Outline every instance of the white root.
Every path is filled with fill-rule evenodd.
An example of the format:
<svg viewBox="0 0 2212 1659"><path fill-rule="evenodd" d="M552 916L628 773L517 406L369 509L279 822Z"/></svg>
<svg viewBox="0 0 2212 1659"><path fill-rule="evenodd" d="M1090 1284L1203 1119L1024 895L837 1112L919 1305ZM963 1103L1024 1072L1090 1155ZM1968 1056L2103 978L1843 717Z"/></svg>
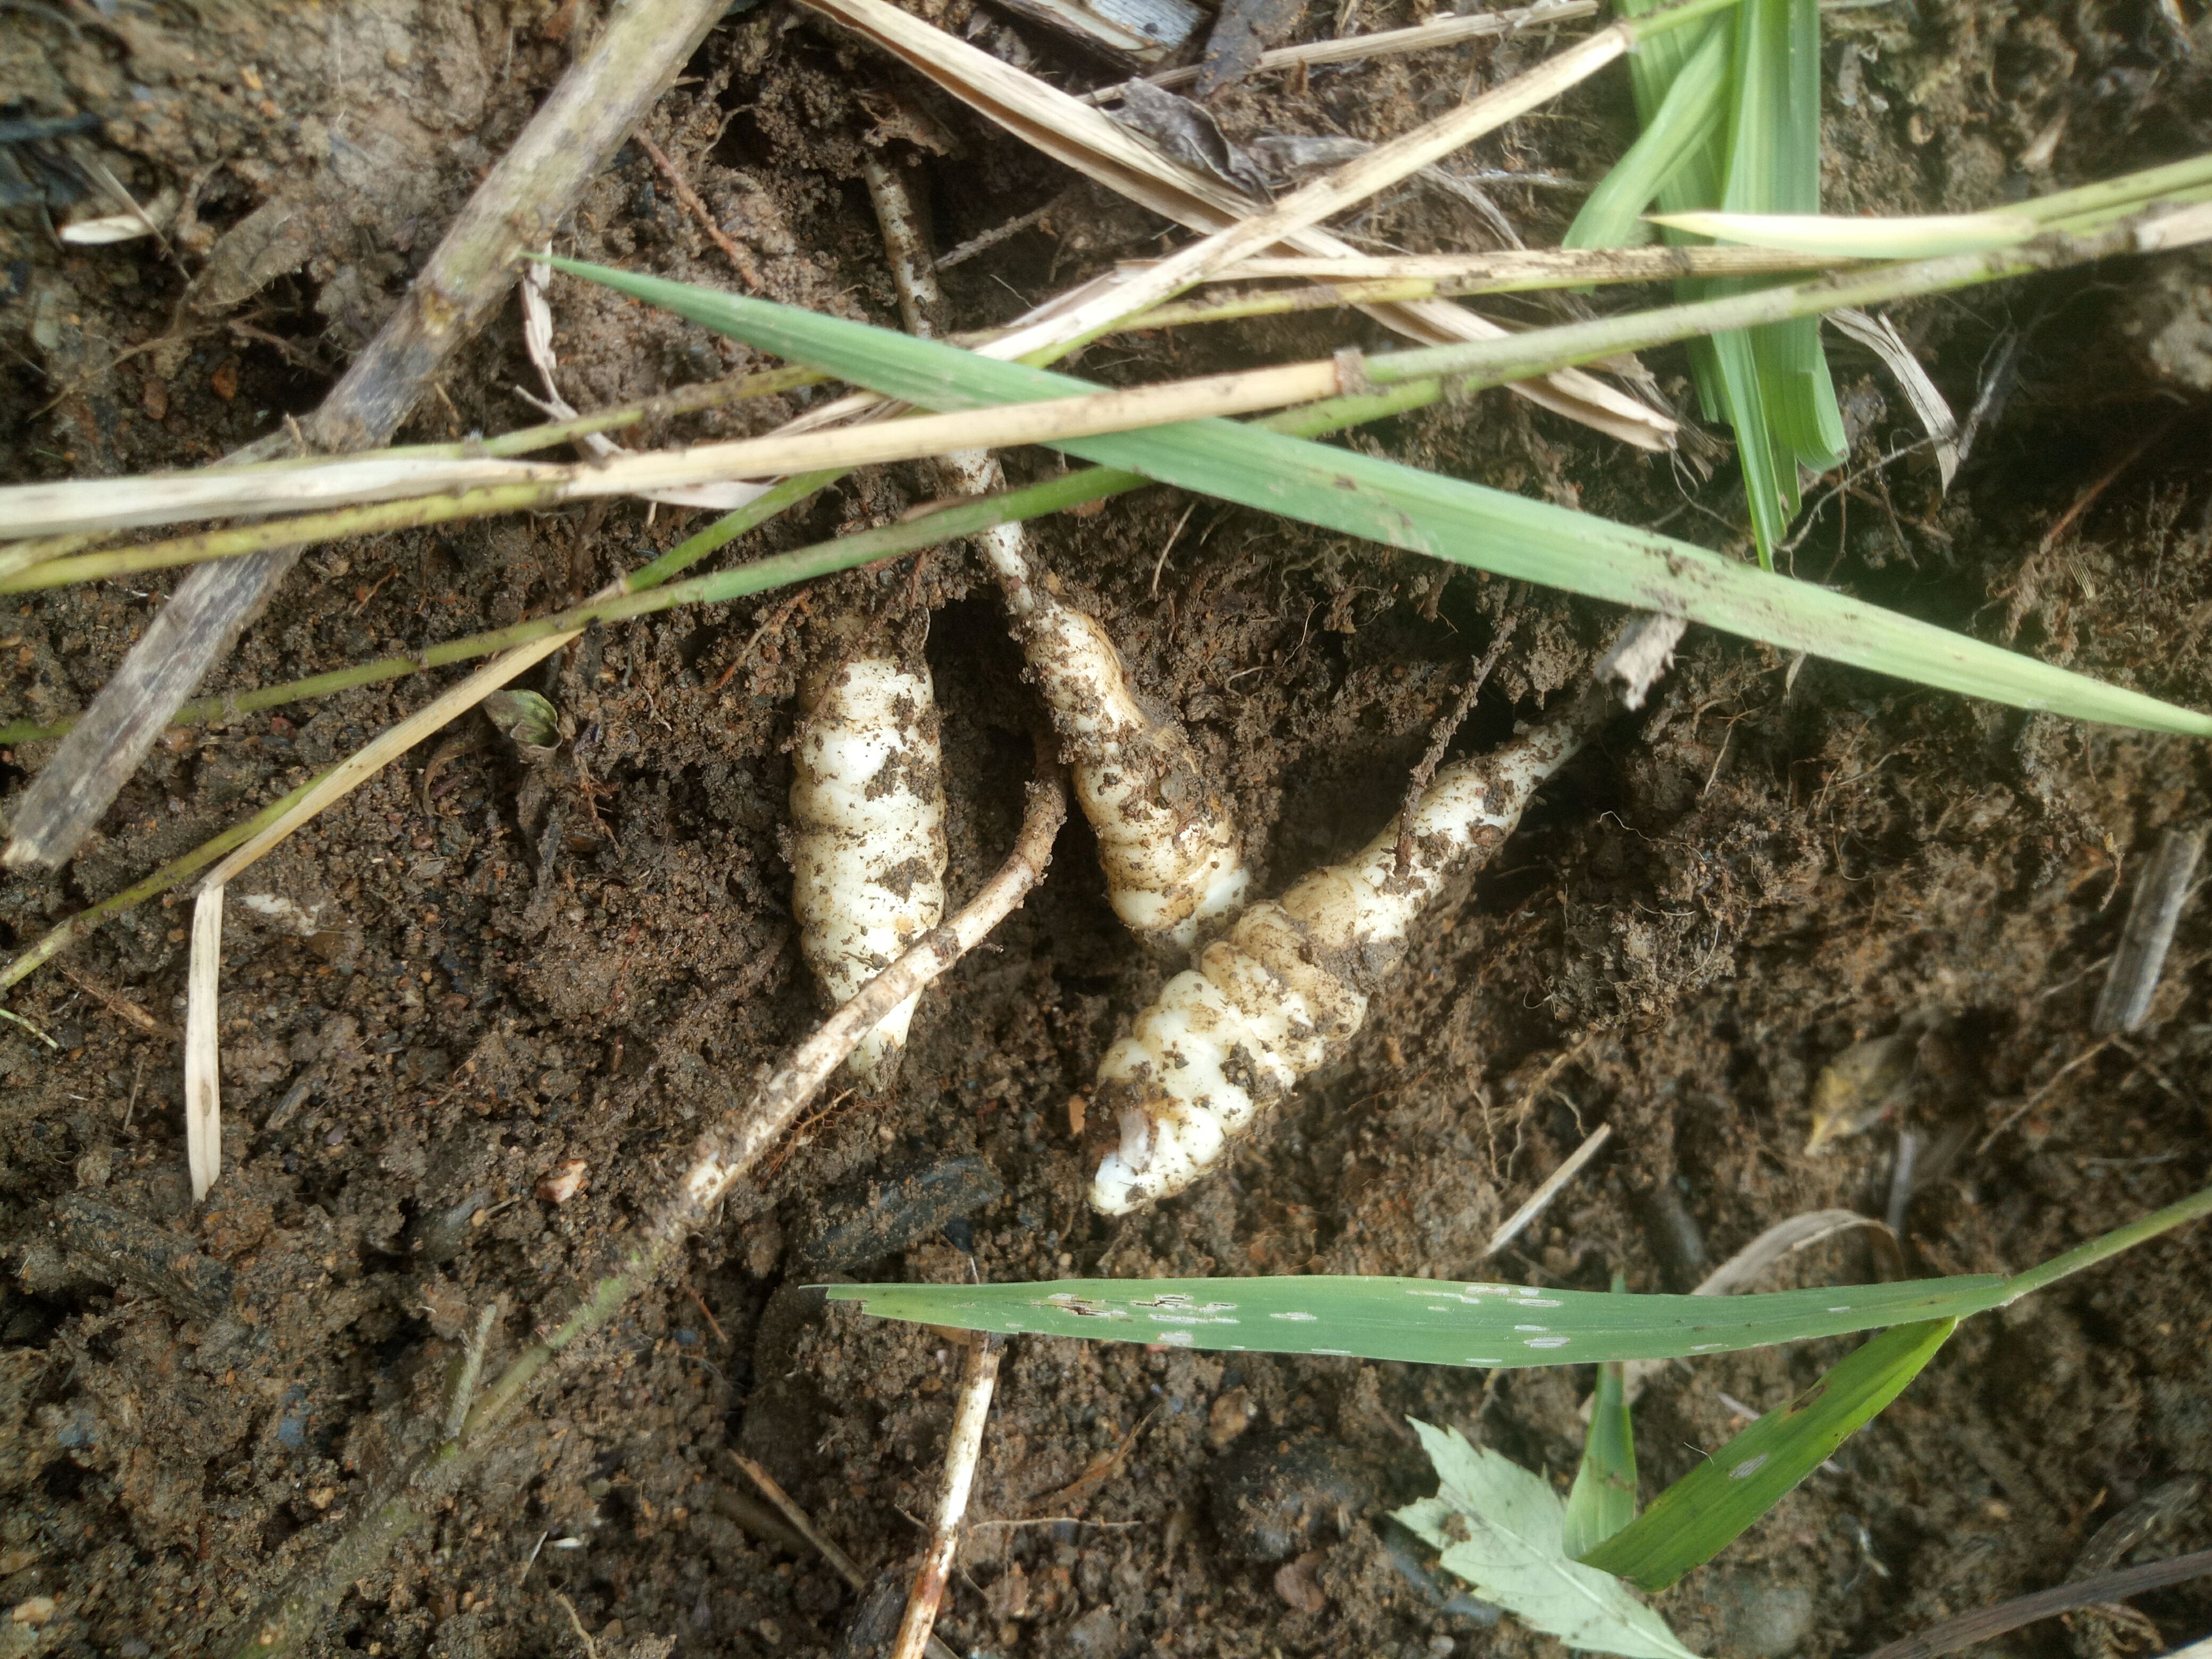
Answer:
<svg viewBox="0 0 2212 1659"><path fill-rule="evenodd" d="M881 653L836 654L809 673L800 689L790 800L793 826L789 846L801 951L830 1001L840 1006L939 923L944 913L947 851L937 711L929 675ZM856 1080L876 1090L893 1082L919 997L918 992L896 1006L854 1049L848 1063Z"/></svg>
<svg viewBox="0 0 2212 1659"><path fill-rule="evenodd" d="M1413 823L1413 858L1399 868L1400 822L1395 817L1353 860L1309 873L1280 897L1248 908L1228 934L1203 951L1195 970L1178 974L1101 1062L1092 1103L1108 1135L1119 1139L1100 1161L1088 1196L1094 1209L1116 1216L1182 1191L1219 1162L1231 1142L1350 1042L1363 1023L1369 999L1399 959L1413 921L1454 875L1484 864L1515 827L1539 786L1573 754L1613 708L1610 693L1593 686L1557 718L1522 733L1498 750L1444 768L1423 797Z"/></svg>
<svg viewBox="0 0 2212 1659"><path fill-rule="evenodd" d="M1081 810L1094 829L1112 908L1148 945L1186 952L1208 927L1236 913L1249 884L1240 838L1224 799L1210 785L1186 734L1173 721L1157 720L1146 711L1112 639L1095 617L1056 596L1049 575L1039 581L1031 570L1022 524L993 526L974 540L1005 596L1013 632L1060 738ZM937 332L945 302L904 184L896 170L872 155L864 163L908 331L926 337ZM983 495L1006 488L997 459L981 450L949 454L944 464L949 480L959 493Z"/></svg>

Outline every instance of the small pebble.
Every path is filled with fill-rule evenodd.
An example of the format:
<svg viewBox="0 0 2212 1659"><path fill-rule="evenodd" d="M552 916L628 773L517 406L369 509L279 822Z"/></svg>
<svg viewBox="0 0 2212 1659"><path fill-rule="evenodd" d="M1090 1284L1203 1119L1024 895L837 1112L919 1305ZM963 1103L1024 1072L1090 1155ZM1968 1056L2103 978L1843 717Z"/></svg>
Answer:
<svg viewBox="0 0 2212 1659"><path fill-rule="evenodd" d="M1208 1414L1208 1439L1215 1450L1223 1450L1243 1434L1252 1423L1255 1414L1247 1391L1241 1388L1233 1388L1216 1399Z"/></svg>
<svg viewBox="0 0 2212 1659"><path fill-rule="evenodd" d="M1328 1599L1314 1576L1322 1557L1317 1552L1306 1552L1278 1569L1273 1577L1273 1586L1279 1596L1294 1610L1316 1616L1328 1609Z"/></svg>
<svg viewBox="0 0 2212 1659"><path fill-rule="evenodd" d="M567 1159L557 1164L536 1184L536 1196L557 1206L574 1197L582 1186L588 1169L587 1162L580 1159Z"/></svg>

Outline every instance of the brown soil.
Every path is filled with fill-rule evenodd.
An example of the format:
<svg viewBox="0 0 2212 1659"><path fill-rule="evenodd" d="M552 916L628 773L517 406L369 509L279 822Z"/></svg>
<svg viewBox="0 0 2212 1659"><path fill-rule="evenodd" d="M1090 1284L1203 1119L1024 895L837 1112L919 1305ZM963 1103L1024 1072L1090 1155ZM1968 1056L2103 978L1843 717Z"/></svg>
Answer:
<svg viewBox="0 0 2212 1659"><path fill-rule="evenodd" d="M2167 827L2203 822L2204 750L1910 689L1696 632L1656 704L1576 762L1473 893L1444 906L1346 1060L1313 1080L1231 1170L1155 1213L1109 1224L1081 1202L1085 1171L1067 1109L1106 1046L1161 981L1112 919L1085 830L1064 832L1048 885L925 1002L896 1098L833 1098L793 1138L771 1176L599 1346L593 1367L538 1403L479 1480L343 1596L319 1647L400 1657L836 1650L856 1598L763 1517L729 1449L759 1456L872 1574L910 1564L932 1499L957 1358L939 1334L829 1316L783 1288L817 1279L1331 1271L1474 1276L1490 1230L1598 1122L1611 1150L1492 1270L1533 1285L1682 1286L1771 1223L1826 1206L1881 1212L1899 1124L1887 1121L1816 1158L1801 1155L1820 1068L1852 1042L1908 1028L1921 1034L1908 1124L1960 1150L1923 1179L1904 1253L1915 1273L2023 1267L2211 1180L2212 915L2186 913L2152 1024L2100 1046L2088 1033L2100 981L2138 869ZM179 1114L185 908L173 899L113 923L9 1000L59 1050L0 1024L0 1656L203 1651L358 1519L382 1481L435 1430L445 1375L476 1309L502 1297L493 1363L525 1341L663 1183L697 1125L811 1027L781 850L795 671L817 644L810 617L858 605L924 623L943 713L956 900L1009 844L1028 774L1031 711L995 602L959 549L757 603L679 612L579 642L539 682L578 735L559 759L530 769L500 744L426 746L295 840L233 890L222 1001L228 1170L210 1204L189 1204ZM90 145L137 194L186 199L164 252L144 240L62 254L25 207L0 217L0 422L18 480L184 465L212 458L314 404L564 63L574 4L0 8L0 98L16 113L91 113ZM968 1651L1519 1655L1553 1648L1519 1627L1446 1608L1396 1562L1376 1522L1425 1486L1406 1416L1457 1425L1527 1463L1571 1468L1583 1370L1475 1373L1018 1343L1009 1354L945 1634ZM2118 270L1909 307L1899 320L1957 407L1994 392L1969 464L1947 501L1917 456L1832 502L1794 555L1797 573L2197 707L2212 706L2206 265ZM1963 1331L1875 1425L1663 1607L1693 1644L1744 1655L1855 1652L1939 1617L2056 1582L2106 1519L2179 1476L2212 1478L2212 1231L2152 1246ZM1515 629L1462 747L1492 740L1578 678L1609 621L1597 609L1153 490L1040 528L1041 558L1098 608L1149 693L1185 722L1249 827L1265 891L1371 834L1468 665L1504 621ZM742 10L654 112L651 132L753 257L775 298L895 323L891 282L858 172L878 143L932 186L941 246L1059 198L1039 226L946 275L963 326L994 322L1104 264L1158 246L1158 230L780 0ZM2212 147L2212 36L2197 4L1909 1L1831 14L1830 200L1861 210L1954 210ZM696 526L626 504L313 550L221 673L218 690L272 681L479 629L588 592ZM83 903L118 890L419 705L419 684L374 689L177 737L155 755L65 872L0 883L0 943L18 949ZM1498 395L1353 440L1420 463L1716 544L1743 538L1733 471L1709 482ZM1534 40L1252 82L1220 105L1231 133L1401 130L1542 50ZM82 706L160 603L161 580L66 590L0 605L0 716L46 718ZM556 289L566 391L582 407L720 374L744 354L699 331L569 283ZM1747 1354L1662 1376L1638 1409L1648 1493L1845 1346ZM616 160L576 217L582 255L708 283L731 274L635 148ZM1113 379L1376 344L1346 316L1116 343L1090 370ZM1480 164L1596 177L1629 121L1611 76L1476 150ZM530 380L512 312L460 360L410 435L502 430L532 418L507 388ZM748 556L878 521L937 492L920 470L892 469L830 491L754 537ZM1382 247L1480 246L1473 210L1422 189L1386 199L1353 228ZM1862 466L1911 437L1910 414L1872 360L1834 346ZM1087 84L1095 68L961 0L921 9ZM2012 1650L2085 1659L2149 1643L2111 1622L2031 1630ZM1492 186L1531 245L1554 241L1577 198ZM1797 1257L1769 1282L1848 1281L1881 1264L1838 1242ZM2212 1624L2200 1585L2142 1599L2166 1646ZM695 421L667 435L764 426L799 400ZM2212 1544L2200 1503L2147 1549ZM564 1204L537 1195L550 1170L583 1160L582 1190ZM0 751L0 781L20 787L44 745ZM2046 173L2015 162L2062 113ZM1369 29L1412 20L1396 3L1359 11Z"/></svg>

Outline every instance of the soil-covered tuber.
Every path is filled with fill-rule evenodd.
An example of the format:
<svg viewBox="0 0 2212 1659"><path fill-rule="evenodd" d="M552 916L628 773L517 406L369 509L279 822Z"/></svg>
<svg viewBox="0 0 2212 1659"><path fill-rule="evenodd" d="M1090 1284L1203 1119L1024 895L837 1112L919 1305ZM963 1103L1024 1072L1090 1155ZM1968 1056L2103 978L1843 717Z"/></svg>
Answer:
<svg viewBox="0 0 2212 1659"><path fill-rule="evenodd" d="M1609 693L1593 687L1556 718L1522 733L1498 750L1444 768L1422 798L1414 822L1412 855L1401 871L1398 861L1399 823L1395 818L1352 860L1307 874L1279 898L1249 908L1227 935L1202 951L1196 969L1178 974L1101 1062L1093 1101L1108 1136L1119 1139L1101 1158L1089 1194L1094 1208L1118 1215L1182 1191L1218 1163L1231 1141L1348 1043L1363 1023L1369 998L1399 959L1415 920L1453 875L1483 864L1513 830L1538 787L1577 750L1613 707Z"/></svg>
<svg viewBox="0 0 2212 1659"><path fill-rule="evenodd" d="M947 853L937 709L927 668L909 669L895 657L863 652L832 657L809 674L800 690L790 800L793 825L788 845L801 951L829 999L841 1005L942 919ZM917 1000L912 997L896 1006L854 1049L848 1063L855 1079L872 1088L886 1088L895 1077Z"/></svg>

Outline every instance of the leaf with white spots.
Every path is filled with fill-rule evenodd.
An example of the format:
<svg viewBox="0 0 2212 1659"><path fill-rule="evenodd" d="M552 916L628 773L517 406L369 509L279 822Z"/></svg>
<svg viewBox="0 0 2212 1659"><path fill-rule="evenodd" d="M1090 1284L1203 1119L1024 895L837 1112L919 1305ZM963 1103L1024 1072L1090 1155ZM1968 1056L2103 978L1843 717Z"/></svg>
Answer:
<svg viewBox="0 0 2212 1659"><path fill-rule="evenodd" d="M1861 1346L1789 1404L1764 1416L1668 1490L1639 1517L1584 1554L1585 1564L1620 1574L1646 1589L1662 1589L1711 1557L1772 1507L1831 1455L1842 1441L1884 1408L1926 1365L1955 1327L1956 1319L1946 1318L1896 1328Z"/></svg>
<svg viewBox="0 0 2212 1659"><path fill-rule="evenodd" d="M1857 1332L1982 1310L2002 1300L2004 1280L1969 1278L1854 1287L1849 1305L1838 1308L1832 1288L1730 1297L1624 1295L1488 1283L1354 1276L1279 1276L1251 1279L1058 1281L1041 1284L837 1285L827 1288L830 1299L859 1301L872 1315L969 1330L1057 1335L1238 1352L1266 1352L1503 1369L1698 1355Z"/></svg>
<svg viewBox="0 0 2212 1659"><path fill-rule="evenodd" d="M1395 1512L1395 1518L1441 1553L1442 1567L1468 1582L1480 1597L1504 1608L1534 1629L1558 1637L1571 1648L1641 1659L1695 1659L1656 1613L1637 1600L1618 1577L1571 1560L1565 1551L1563 1503L1545 1480L1488 1449L1475 1449L1455 1430L1443 1430L1413 1420L1440 1480L1438 1494Z"/></svg>

